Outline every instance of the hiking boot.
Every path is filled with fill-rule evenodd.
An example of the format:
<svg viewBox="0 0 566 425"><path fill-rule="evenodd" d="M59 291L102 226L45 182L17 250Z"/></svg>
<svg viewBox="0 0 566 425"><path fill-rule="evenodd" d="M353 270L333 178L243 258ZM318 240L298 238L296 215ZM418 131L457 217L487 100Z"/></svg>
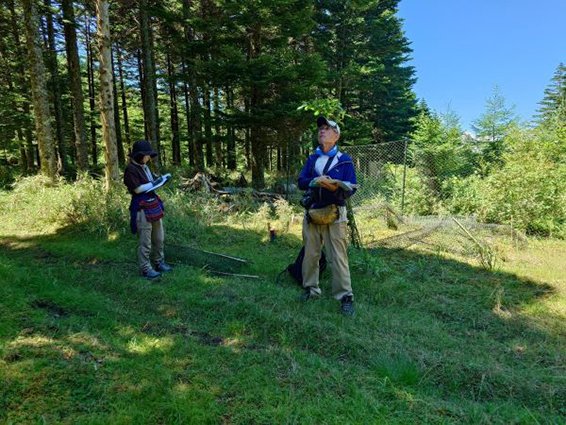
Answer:
<svg viewBox="0 0 566 425"><path fill-rule="evenodd" d="M303 302L317 298L319 296L316 294L311 292L310 288L306 288L302 294L300 295L299 300Z"/></svg>
<svg viewBox="0 0 566 425"><path fill-rule="evenodd" d="M173 270L173 267L163 261L160 261L162 262L156 264L155 267L154 267L157 272L168 272Z"/></svg>
<svg viewBox="0 0 566 425"><path fill-rule="evenodd" d="M343 315L350 316L354 316L355 312L354 306L353 303L353 296L351 295L346 295L341 298L341 312Z"/></svg>
<svg viewBox="0 0 566 425"><path fill-rule="evenodd" d="M142 273L142 274L146 279L151 280L155 279L161 276L161 273L158 272L153 269L149 268L151 269L144 270Z"/></svg>

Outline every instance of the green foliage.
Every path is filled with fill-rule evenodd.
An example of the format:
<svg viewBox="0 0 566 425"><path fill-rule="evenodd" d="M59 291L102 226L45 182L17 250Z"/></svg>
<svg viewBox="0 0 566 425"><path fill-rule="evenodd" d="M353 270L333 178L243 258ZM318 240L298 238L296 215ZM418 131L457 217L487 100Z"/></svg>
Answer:
<svg viewBox="0 0 566 425"><path fill-rule="evenodd" d="M328 68L328 78L321 85L325 94L329 93L341 102L348 115L347 125L344 126L344 138L352 143L358 144L399 140L411 131L411 119L415 114L415 96L412 90L415 72L413 67L407 64L411 51L408 41L403 33L400 20L396 15L398 0L384 2L373 0L359 2L324 1L315 3L315 19L318 24L313 34L316 47Z"/></svg>
<svg viewBox="0 0 566 425"><path fill-rule="evenodd" d="M339 123L346 117L346 111L342 107L339 100L334 98L325 98L323 99L317 99L310 101L305 102L297 108L298 110L311 111L315 117L324 116Z"/></svg>
<svg viewBox="0 0 566 425"><path fill-rule="evenodd" d="M566 65L560 62L548 86L544 91L544 96L539 107L537 121L541 124L547 125L560 122L564 125L566 121Z"/></svg>
<svg viewBox="0 0 566 425"><path fill-rule="evenodd" d="M443 183L454 176L464 176L471 173L472 154L468 144L464 143L463 135L458 118L453 112L440 117L425 110L417 118L415 125L416 129L412 136L412 143L409 151L411 161L426 180L430 190L437 198L444 199L449 195L450 186Z"/></svg>
<svg viewBox="0 0 566 425"><path fill-rule="evenodd" d="M510 130L518 125L518 120L514 112L514 107L508 107L497 85L493 91L492 95L486 100L486 110L478 119L474 121L473 128L476 134L478 140L482 145L482 159L488 163L500 163L501 157L505 148L504 138L509 134Z"/></svg>
<svg viewBox="0 0 566 425"><path fill-rule="evenodd" d="M542 129L514 131L507 140L511 150L504 155L504 164L486 178L486 201L489 206L485 214L485 220L510 224L519 229L536 234L566 237L566 171L566 138L558 138L557 132L549 132Z"/></svg>
<svg viewBox="0 0 566 425"><path fill-rule="evenodd" d="M455 176L445 181L446 189L452 194L445 202L447 209L453 214L465 216L473 215L486 216L483 212L485 208L485 202L483 194L484 188L484 182L482 178L479 174L473 174L466 177Z"/></svg>
<svg viewBox="0 0 566 425"><path fill-rule="evenodd" d="M87 176L83 176L75 183L66 187L68 203L63 209L66 224L77 230L102 236L106 236L112 233L125 233L129 227L129 201L130 197L122 186L113 187L110 191L106 192L103 180L97 180Z"/></svg>
<svg viewBox="0 0 566 425"><path fill-rule="evenodd" d="M489 222L508 224L517 229L533 234L560 237L565 237L566 209L566 168L565 163L566 139L560 131L540 127L536 129L513 130L505 139L508 149L502 156L502 165L485 177L476 174L463 178L454 178L447 182L451 187L452 196L445 204L452 213L465 215L474 214L481 220Z"/></svg>
<svg viewBox="0 0 566 425"><path fill-rule="evenodd" d="M0 189L8 189L15 180L17 176L17 173L13 166L2 165L4 166L0 166Z"/></svg>
<svg viewBox="0 0 566 425"><path fill-rule="evenodd" d="M421 174L418 169L412 168L407 168L405 179L405 189L403 209L403 214L414 215L429 215L434 213L437 209L439 202L426 177ZM400 207L402 202L400 198L402 193L401 190L395 190L394 204ZM397 173L397 180L396 184L398 189L402 188L402 173Z"/></svg>

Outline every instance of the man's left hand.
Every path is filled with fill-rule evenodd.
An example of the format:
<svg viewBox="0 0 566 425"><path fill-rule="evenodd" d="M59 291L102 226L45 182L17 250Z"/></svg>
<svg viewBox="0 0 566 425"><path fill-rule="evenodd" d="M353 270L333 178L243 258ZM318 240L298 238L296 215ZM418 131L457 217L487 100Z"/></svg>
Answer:
<svg viewBox="0 0 566 425"><path fill-rule="evenodd" d="M338 189L338 184L336 183L332 183L328 180L331 178L327 176L320 176L317 181L318 185L322 187L327 190L334 192Z"/></svg>

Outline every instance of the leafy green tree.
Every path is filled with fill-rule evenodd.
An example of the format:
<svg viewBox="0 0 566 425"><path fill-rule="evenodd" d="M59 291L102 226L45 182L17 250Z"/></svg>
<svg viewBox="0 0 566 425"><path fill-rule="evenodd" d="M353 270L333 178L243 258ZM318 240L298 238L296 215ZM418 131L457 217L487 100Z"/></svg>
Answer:
<svg viewBox="0 0 566 425"><path fill-rule="evenodd" d="M509 147L503 154L503 164L486 178L482 194L485 205L481 210L483 217L486 221L509 224L528 233L566 238L566 134L559 127L549 128L543 126L533 129L513 129L505 140Z"/></svg>
<svg viewBox="0 0 566 425"><path fill-rule="evenodd" d="M476 139L480 146L483 161L489 164L495 162L500 162L504 147L504 141L505 137L514 126L518 125L518 120L514 112L514 107L508 107L505 100L498 87L496 86L493 91L492 95L487 99L486 103L485 112L477 119L473 123L472 127L476 134Z"/></svg>
<svg viewBox="0 0 566 425"><path fill-rule="evenodd" d="M464 143L463 132L460 125L458 116L451 111L442 116L431 112L423 105L420 113L415 122L415 130L411 136L410 156L412 162L425 178L429 191L441 199L446 198L449 194L448 189L444 183L454 176L463 176L469 174L471 170L469 166L471 153L469 147Z"/></svg>

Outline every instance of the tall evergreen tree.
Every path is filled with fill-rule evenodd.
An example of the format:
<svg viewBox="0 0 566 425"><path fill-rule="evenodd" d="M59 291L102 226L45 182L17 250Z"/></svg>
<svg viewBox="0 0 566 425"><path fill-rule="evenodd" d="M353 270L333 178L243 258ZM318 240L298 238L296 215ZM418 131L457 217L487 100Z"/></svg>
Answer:
<svg viewBox="0 0 566 425"><path fill-rule="evenodd" d="M84 98L82 90L81 73L76 31L77 24L72 0L62 0L62 6L65 41L65 45L67 57L67 64L69 79L70 91L73 115L73 123L75 147L77 162L77 167L79 171L86 171L88 168L88 157L84 113Z"/></svg>
<svg viewBox="0 0 566 425"><path fill-rule="evenodd" d="M504 147L504 139L513 125L517 124L518 120L514 112L514 107L507 106L505 99L496 85L492 94L486 101L485 112L477 119L473 123L472 127L476 134L479 144L480 142L483 159L488 163L498 161L501 157Z"/></svg>
<svg viewBox="0 0 566 425"><path fill-rule="evenodd" d="M236 48L225 53L230 54L230 62L219 68L233 74L235 69L239 71L238 80L245 107L239 110L232 118L238 127L248 129L251 154L252 185L257 188L265 187L265 167L268 162L268 147L284 142L286 137L298 138L307 125L301 113L297 112L298 106L305 100L313 97L312 88L317 86L322 78L324 66L309 49L308 34L313 25L312 16L312 8L309 1L297 0L262 1L247 0L235 2L227 2L225 12L230 19L225 21L229 43Z"/></svg>
<svg viewBox="0 0 566 425"><path fill-rule="evenodd" d="M161 151L158 128L159 124L157 102L155 87L155 70L153 48L153 31L149 7L149 0L140 0L139 5L139 20L141 40L141 54L143 69L142 81L143 89L143 104L144 116L147 127L146 137L155 147L160 154ZM159 155L155 160L156 166L159 166Z"/></svg>
<svg viewBox="0 0 566 425"><path fill-rule="evenodd" d="M58 63L56 39L56 32L54 22L54 15L55 11L51 4L51 0L44 0L45 10L45 17L47 38L46 42L47 57L46 64L49 71L48 89L53 107L55 130L55 138L57 150L57 154L60 172L64 173L67 168L67 156L65 139L64 134L62 94Z"/></svg>
<svg viewBox="0 0 566 425"><path fill-rule="evenodd" d="M34 111L36 133L39 149L41 170L43 174L52 179L56 177L57 172L56 153L52 125L51 126L52 119L49 109L49 97L47 92L46 73L43 58L39 29L39 18L34 0L22 0L23 11L26 36L26 42L30 72Z"/></svg>
<svg viewBox="0 0 566 425"><path fill-rule="evenodd" d="M365 143L398 140L409 133L412 129L411 118L416 115L416 102L412 87L415 81L413 67L407 65L411 51L408 41L403 34L400 19L396 16L398 0L362 0L356 1L320 0L315 2L317 27L314 34L316 41L315 46L327 63L329 72L322 96L329 95L337 99L346 110L348 119L343 138L355 143Z"/></svg>
<svg viewBox="0 0 566 425"><path fill-rule="evenodd" d="M111 50L109 11L109 4L107 0L96 0L97 16L97 31L99 55L100 99L100 104L102 131L105 148L105 166L106 186L108 190L113 184L119 180L118 155L117 151L113 92L113 80Z"/></svg>
<svg viewBox="0 0 566 425"><path fill-rule="evenodd" d="M540 106L538 110L537 121L542 124L548 124L554 122L566 123L566 65L560 62L548 86L544 91L544 96L540 103Z"/></svg>
<svg viewBox="0 0 566 425"><path fill-rule="evenodd" d="M0 6L0 33L12 35L4 38L0 43L0 124L4 136L5 155L10 150L7 146L10 134L17 134L22 172L33 171L36 152L33 141L31 114L30 90L28 76L25 69L25 55L20 36L21 25L18 19L15 5L13 0L8 0L4 6Z"/></svg>

